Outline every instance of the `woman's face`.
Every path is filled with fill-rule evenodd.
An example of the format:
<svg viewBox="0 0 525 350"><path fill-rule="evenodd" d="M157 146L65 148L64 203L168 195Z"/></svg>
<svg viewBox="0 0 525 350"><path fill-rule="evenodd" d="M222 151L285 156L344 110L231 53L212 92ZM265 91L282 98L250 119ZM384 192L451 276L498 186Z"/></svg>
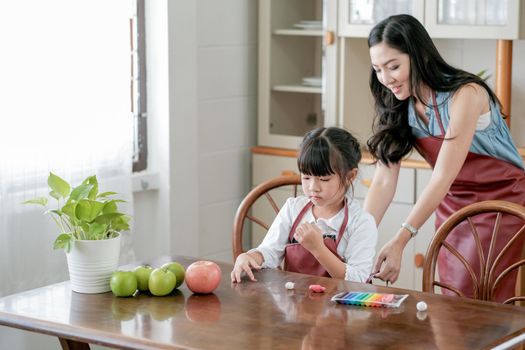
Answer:
<svg viewBox="0 0 525 350"><path fill-rule="evenodd" d="M372 66L380 83L389 88L398 100L404 100L411 96L410 75L410 60L408 54L403 53L389 46L386 43L382 42L371 47L370 52Z"/></svg>

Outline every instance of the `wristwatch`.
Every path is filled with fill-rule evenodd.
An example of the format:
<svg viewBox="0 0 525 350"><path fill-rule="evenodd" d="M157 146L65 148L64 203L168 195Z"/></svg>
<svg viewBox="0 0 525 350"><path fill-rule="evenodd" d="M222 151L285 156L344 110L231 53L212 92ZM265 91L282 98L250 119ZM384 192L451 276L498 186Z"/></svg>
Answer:
<svg viewBox="0 0 525 350"><path fill-rule="evenodd" d="M417 235L418 231L419 230L410 224L405 222L401 224L401 227L407 230L410 234L411 238L415 237Z"/></svg>

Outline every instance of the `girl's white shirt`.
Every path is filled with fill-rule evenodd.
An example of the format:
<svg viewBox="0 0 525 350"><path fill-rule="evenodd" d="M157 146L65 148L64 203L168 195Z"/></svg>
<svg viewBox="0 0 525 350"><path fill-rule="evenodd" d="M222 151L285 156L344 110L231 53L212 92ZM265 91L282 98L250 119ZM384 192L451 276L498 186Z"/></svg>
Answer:
<svg viewBox="0 0 525 350"><path fill-rule="evenodd" d="M343 258L346 265L345 280L360 282L365 282L371 273L378 235L378 231L373 216L367 212L363 211L358 201L353 200L349 191L347 195L348 211L348 221L347 225L337 249L338 254ZM309 200L305 195L294 198L289 198L278 213L262 243L255 249L264 256L263 268L276 268L281 265L284 258L285 247L288 242L289 234L294 221ZM337 237L341 225L344 218L344 210L342 209L330 219L315 219L311 209L306 212L301 221L317 224L322 230L324 234L331 234Z"/></svg>

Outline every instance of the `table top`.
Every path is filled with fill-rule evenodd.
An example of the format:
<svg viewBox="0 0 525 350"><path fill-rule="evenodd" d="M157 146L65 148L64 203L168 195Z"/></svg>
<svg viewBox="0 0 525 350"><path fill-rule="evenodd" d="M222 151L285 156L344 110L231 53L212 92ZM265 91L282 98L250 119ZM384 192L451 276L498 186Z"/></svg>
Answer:
<svg viewBox="0 0 525 350"><path fill-rule="evenodd" d="M221 283L213 294L203 295L192 294L184 284L171 296L159 297L143 294L128 298L117 298L110 293L94 294L83 294L72 292L68 281L0 298L0 324L88 343L128 349L225 349L268 348L276 349L341 348L380 349L392 348L415 349L475 349L492 347L525 334L525 308L454 297L444 296L373 285L267 269L256 272L257 282L245 281L239 284L231 284L229 276L232 264L219 263L223 274ZM344 291L384 292L409 295L401 306L395 309L340 305L329 300L333 295ZM165 257L149 263L156 268L166 261L178 261L186 267L196 258ZM325 293L314 293L307 290L310 284L320 284L326 287ZM416 303L423 300L429 305L427 312L417 312ZM289 281L296 283L294 290L287 290L284 284ZM128 269L145 262L128 265Z"/></svg>

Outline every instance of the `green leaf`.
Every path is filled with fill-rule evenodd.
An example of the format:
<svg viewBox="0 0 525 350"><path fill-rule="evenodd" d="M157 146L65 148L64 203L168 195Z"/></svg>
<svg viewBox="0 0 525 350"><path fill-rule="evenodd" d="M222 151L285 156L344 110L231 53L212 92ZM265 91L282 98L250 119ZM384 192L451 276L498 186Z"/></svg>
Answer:
<svg viewBox="0 0 525 350"><path fill-rule="evenodd" d="M61 194L55 191L50 191L49 194L51 197L57 200L60 200L58 199L62 198Z"/></svg>
<svg viewBox="0 0 525 350"><path fill-rule="evenodd" d="M70 195L70 199L76 201L87 198L91 190L93 185L89 184L81 184L73 189Z"/></svg>
<svg viewBox="0 0 525 350"><path fill-rule="evenodd" d="M110 213L114 213L118 212L118 208L117 205L116 200L111 200L107 202L106 202L103 209L103 213L106 214Z"/></svg>
<svg viewBox="0 0 525 350"><path fill-rule="evenodd" d="M88 198L91 200L96 200L98 192L98 183L96 182L92 185L93 186L90 192L89 193ZM96 178L95 177L95 182L96 180Z"/></svg>
<svg viewBox="0 0 525 350"><path fill-rule="evenodd" d="M82 185L91 185L89 193L87 197L88 198L92 200L94 200L97 198L98 188L98 181L96 177L96 175L94 175L87 177L82 183Z"/></svg>
<svg viewBox="0 0 525 350"><path fill-rule="evenodd" d="M90 221L91 207L91 206L88 200L80 200L77 204L75 210L75 217L78 219L85 221Z"/></svg>
<svg viewBox="0 0 525 350"><path fill-rule="evenodd" d="M129 224L128 224L131 219L131 217L127 215L123 215L114 219L111 223L111 228L115 230L116 231L128 231L130 228Z"/></svg>
<svg viewBox="0 0 525 350"><path fill-rule="evenodd" d="M89 223L83 221L76 224L81 228L82 232L89 232Z"/></svg>
<svg viewBox="0 0 525 350"><path fill-rule="evenodd" d="M482 80L486 82L492 75L491 73L487 74L488 70L489 69L483 69L476 74L478 76L479 76Z"/></svg>
<svg viewBox="0 0 525 350"><path fill-rule="evenodd" d="M75 218L75 209L77 204L75 203L68 203L61 208L62 212L71 218Z"/></svg>
<svg viewBox="0 0 525 350"><path fill-rule="evenodd" d="M100 224L100 223L95 222L91 224L90 223L88 232L90 236L93 236L98 238L99 239L103 237L106 232L108 228L108 226L104 224Z"/></svg>
<svg viewBox="0 0 525 350"><path fill-rule="evenodd" d="M97 195L97 198L103 198L108 197L108 196L117 194L117 192L107 191L109 192L104 192Z"/></svg>
<svg viewBox="0 0 525 350"><path fill-rule="evenodd" d="M40 198L36 198L28 200L23 202L23 204L35 204L43 206L46 206L48 202L48 198L44 197L38 197Z"/></svg>
<svg viewBox="0 0 525 350"><path fill-rule="evenodd" d="M89 222L93 221L95 218L101 214L104 207L105 203L97 201L92 201L88 199L81 199L77 204L75 211L75 215L78 219L83 220Z"/></svg>
<svg viewBox="0 0 525 350"><path fill-rule="evenodd" d="M69 195L71 188L71 187L68 182L67 182L58 176L50 172L49 176L48 177L48 185L54 194L58 194L60 197L65 198Z"/></svg>
<svg viewBox="0 0 525 350"><path fill-rule="evenodd" d="M102 224L106 224L111 226L112 228L112 223L120 217L124 216L125 214L119 212L115 212L113 213L106 213L98 216L94 221Z"/></svg>
<svg viewBox="0 0 525 350"><path fill-rule="evenodd" d="M92 175L88 177L84 180L84 183L93 184L98 184L98 181L96 175Z"/></svg>
<svg viewBox="0 0 525 350"><path fill-rule="evenodd" d="M63 233L58 236L55 241L53 247L55 249L64 249L68 252L69 252L71 244L72 237L71 233Z"/></svg>

